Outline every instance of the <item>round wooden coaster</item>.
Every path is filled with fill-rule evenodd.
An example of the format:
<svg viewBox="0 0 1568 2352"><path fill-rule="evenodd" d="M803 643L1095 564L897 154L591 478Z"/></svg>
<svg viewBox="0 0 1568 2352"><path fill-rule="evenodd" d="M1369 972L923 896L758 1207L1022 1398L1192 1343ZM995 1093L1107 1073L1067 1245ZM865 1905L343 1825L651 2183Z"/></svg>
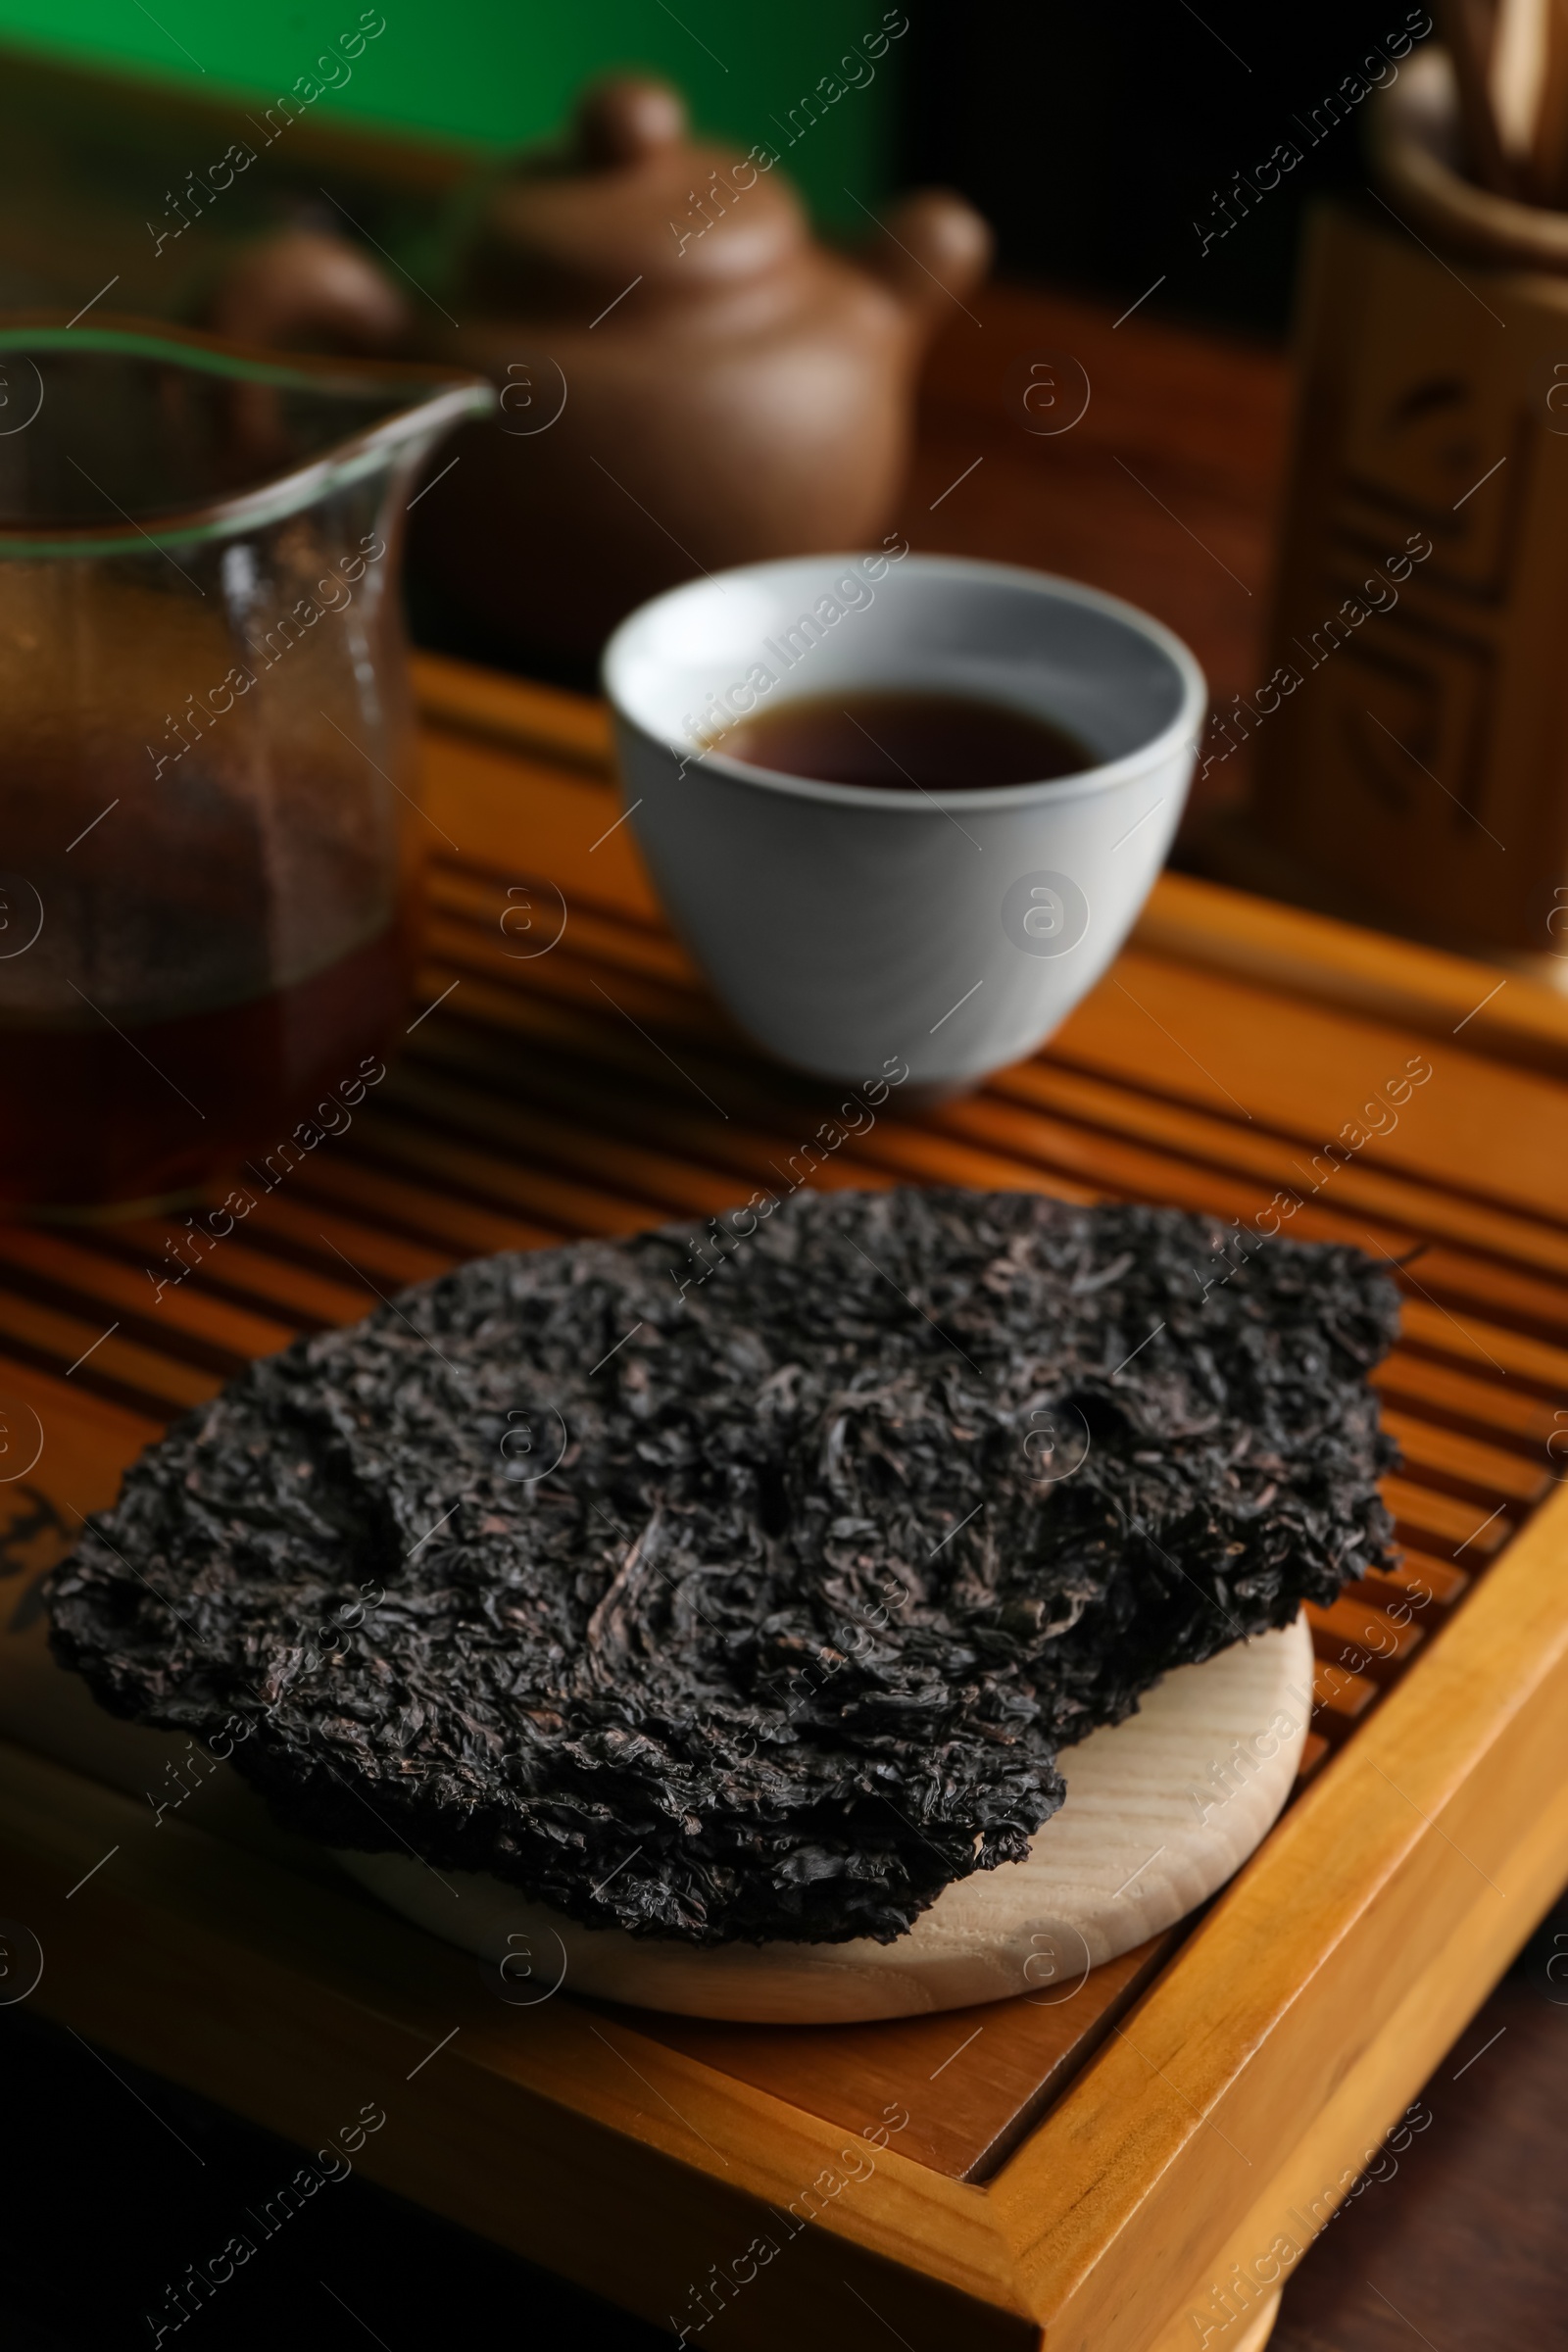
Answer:
<svg viewBox="0 0 1568 2352"><path fill-rule="evenodd" d="M1309 1630L1303 1619L1169 1674L1126 1723L1098 1731L1058 1758L1069 1794L1036 1838L1029 1858L953 1884L896 1943L725 1945L708 1949L582 1926L483 1875L435 1872L402 1854L342 1852L338 1860L367 1886L416 1923L492 1962L504 1996L524 2006L561 1988L692 2016L778 2024L864 2021L968 2005L1027 1992L1047 2001L1070 1998L1087 1973L1173 1924L1222 1885L1256 1846L1281 1809L1294 1780L1310 1716L1313 1662Z"/></svg>

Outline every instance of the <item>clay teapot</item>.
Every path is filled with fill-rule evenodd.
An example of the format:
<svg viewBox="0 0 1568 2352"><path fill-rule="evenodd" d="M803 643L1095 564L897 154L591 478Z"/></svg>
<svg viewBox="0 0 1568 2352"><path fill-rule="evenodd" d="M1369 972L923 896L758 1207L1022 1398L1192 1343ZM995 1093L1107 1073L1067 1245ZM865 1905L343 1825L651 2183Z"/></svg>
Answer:
<svg viewBox="0 0 1568 2352"><path fill-rule="evenodd" d="M887 529L906 466L916 368L928 338L984 274L992 244L986 223L956 194L931 190L902 199L855 259L816 242L775 150L691 144L682 99L659 81L616 77L584 95L567 149L526 161L490 185L433 304L411 305L370 255L337 237L293 229L242 256L218 287L208 317L222 333L248 340L411 353L488 375L500 389L500 417L468 428L441 454L446 476L417 503L415 550L427 575L485 629L522 650L591 651L632 606L678 579L754 560L874 545Z"/></svg>

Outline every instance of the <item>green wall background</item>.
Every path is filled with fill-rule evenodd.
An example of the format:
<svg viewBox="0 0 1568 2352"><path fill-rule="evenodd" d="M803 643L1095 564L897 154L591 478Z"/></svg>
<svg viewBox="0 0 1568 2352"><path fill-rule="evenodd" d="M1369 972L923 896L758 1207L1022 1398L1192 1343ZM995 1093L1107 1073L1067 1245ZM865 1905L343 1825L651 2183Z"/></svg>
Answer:
<svg viewBox="0 0 1568 2352"><path fill-rule="evenodd" d="M699 128L746 147L768 138L783 148L775 122L835 68L848 48L882 25L885 0L820 0L808 11L767 8L743 0L680 0L678 13L656 0L379 0L387 30L367 46L346 85L321 97L319 111L502 149L548 135L560 126L582 80L612 67L642 67L668 76L687 93ZM357 26L363 0L309 0L272 11L248 0L155 0L151 13L131 0L0 0L0 39L59 58L268 99L290 87L328 42ZM874 79L846 93L789 153L786 166L825 225L847 229L868 226L855 200L874 204L890 187L896 90L906 35L874 64Z"/></svg>

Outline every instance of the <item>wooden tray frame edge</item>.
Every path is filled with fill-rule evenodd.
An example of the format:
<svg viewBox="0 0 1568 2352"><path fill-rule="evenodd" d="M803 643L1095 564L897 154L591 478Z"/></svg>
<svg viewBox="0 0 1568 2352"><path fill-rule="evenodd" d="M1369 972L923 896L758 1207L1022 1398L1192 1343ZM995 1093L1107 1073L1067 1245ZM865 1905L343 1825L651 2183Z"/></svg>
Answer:
<svg viewBox="0 0 1568 2352"><path fill-rule="evenodd" d="M1152 1985L1122 2034L1095 2058L990 2186L1047 2347L1134 2352L1159 2343L1175 2293L1223 2276L1235 2230L1237 2149L1255 2176L1250 2213L1283 2217L1306 2160L1356 2169L1522 1945L1568 1876L1568 1795L1541 1805L1538 1791L1568 1789L1568 1625L1561 1599L1568 1555L1568 1489L1543 1506L1464 1606L1465 1645L1438 1638L1287 1817ZM1409 1989L1409 1950L1434 1950L1416 1991ZM1249 2248L1262 2254L1276 2230Z"/></svg>

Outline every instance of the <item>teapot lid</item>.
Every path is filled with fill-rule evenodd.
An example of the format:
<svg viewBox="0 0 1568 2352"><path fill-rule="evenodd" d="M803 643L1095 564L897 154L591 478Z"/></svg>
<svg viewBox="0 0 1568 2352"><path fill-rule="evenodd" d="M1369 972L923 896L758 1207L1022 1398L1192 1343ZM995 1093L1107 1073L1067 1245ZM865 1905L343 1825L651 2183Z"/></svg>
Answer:
<svg viewBox="0 0 1568 2352"><path fill-rule="evenodd" d="M515 297L521 279L561 300L617 295L639 280L669 297L718 291L785 265L808 242L809 232L803 207L791 184L773 170L777 153L761 142L744 159L729 149L690 142L685 103L672 87L651 79L619 75L591 86L578 105L572 145L562 156L518 170L498 187L487 211L485 245L505 270L509 293Z"/></svg>

